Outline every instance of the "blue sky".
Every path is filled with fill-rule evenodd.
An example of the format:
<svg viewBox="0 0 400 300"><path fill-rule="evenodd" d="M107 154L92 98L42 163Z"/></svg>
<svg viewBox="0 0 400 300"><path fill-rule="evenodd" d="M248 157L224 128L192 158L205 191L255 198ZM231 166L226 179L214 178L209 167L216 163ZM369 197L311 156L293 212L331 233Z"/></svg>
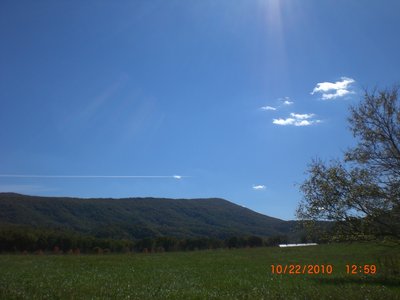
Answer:
<svg viewBox="0 0 400 300"><path fill-rule="evenodd" d="M354 0L166 1L0 1L0 191L11 191L29 194L92 197L113 197L146 196L180 198L221 197L259 212L284 219L293 219L295 209L302 196L297 187L305 178L306 165L316 156L324 159L339 158L354 141L347 127L348 106L360 100L364 88L386 87L399 82L400 54L400 2L396 0L358 1Z"/></svg>

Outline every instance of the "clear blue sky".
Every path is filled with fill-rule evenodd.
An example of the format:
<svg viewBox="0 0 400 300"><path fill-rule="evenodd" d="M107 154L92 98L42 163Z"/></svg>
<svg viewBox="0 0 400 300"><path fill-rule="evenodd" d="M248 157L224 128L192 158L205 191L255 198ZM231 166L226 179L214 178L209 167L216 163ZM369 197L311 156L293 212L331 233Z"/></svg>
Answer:
<svg viewBox="0 0 400 300"><path fill-rule="evenodd" d="M293 219L295 209L302 196L297 187L305 178L304 171L312 158L338 158L354 142L347 126L348 106L359 101L364 87L385 87L399 82L400 56L400 1L380 0L361 1L357 0L173 1L3 1L0 5L0 172L0 191L11 191L29 194L92 197L113 197L146 196L180 198L221 197L259 212L284 219ZM130 178L112 177L82 177L78 176L167 176ZM25 175L50 176L46 177L24 177ZM9 177L3 175L18 175L23 177Z"/></svg>

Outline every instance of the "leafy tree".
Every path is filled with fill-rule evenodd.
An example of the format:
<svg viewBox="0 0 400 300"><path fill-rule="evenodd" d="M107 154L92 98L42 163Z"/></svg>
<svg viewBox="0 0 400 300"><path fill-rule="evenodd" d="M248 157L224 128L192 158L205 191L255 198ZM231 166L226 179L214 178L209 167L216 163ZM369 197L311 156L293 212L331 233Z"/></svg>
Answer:
<svg viewBox="0 0 400 300"><path fill-rule="evenodd" d="M351 114L349 118L350 129L357 140L357 145L346 152L343 161L334 160L327 164L319 159L312 161L307 171L308 177L301 186L304 197L297 210L297 217L305 221L315 220L327 220L336 222L335 231L339 236L350 239L385 237L400 238L400 105L398 97L399 86L391 89L369 92L365 90L364 99L358 105L350 107Z"/></svg>

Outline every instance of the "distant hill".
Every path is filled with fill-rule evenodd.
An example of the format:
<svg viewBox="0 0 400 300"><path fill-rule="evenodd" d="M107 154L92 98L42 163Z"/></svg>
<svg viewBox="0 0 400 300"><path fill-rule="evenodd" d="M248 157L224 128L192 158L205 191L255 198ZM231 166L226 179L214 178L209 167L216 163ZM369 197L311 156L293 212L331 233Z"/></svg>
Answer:
<svg viewBox="0 0 400 300"><path fill-rule="evenodd" d="M292 234L296 221L285 221L264 215L222 199L217 198L199 199L132 198L116 199L109 198L91 199L57 197L48 197L30 196L12 193L0 193L0 225L21 225L39 228L51 228L71 231L103 238L125 239L139 239L147 237L167 236L180 238L197 237L205 237L226 238L230 236L256 235L262 237Z"/></svg>

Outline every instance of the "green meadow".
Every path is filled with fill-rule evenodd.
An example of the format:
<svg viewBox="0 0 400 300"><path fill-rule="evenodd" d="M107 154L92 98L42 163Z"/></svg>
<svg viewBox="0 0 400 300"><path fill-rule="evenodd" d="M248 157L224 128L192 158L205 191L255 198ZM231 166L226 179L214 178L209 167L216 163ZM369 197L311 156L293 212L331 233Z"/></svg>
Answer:
<svg viewBox="0 0 400 300"><path fill-rule="evenodd" d="M400 247L365 243L336 244L291 248L261 248L212 250L185 252L138 254L76 255L0 255L0 299L400 299ZM271 265L287 265L293 264L306 265L332 265L332 274L272 274ZM346 264L369 265L377 265L376 274L346 274Z"/></svg>

